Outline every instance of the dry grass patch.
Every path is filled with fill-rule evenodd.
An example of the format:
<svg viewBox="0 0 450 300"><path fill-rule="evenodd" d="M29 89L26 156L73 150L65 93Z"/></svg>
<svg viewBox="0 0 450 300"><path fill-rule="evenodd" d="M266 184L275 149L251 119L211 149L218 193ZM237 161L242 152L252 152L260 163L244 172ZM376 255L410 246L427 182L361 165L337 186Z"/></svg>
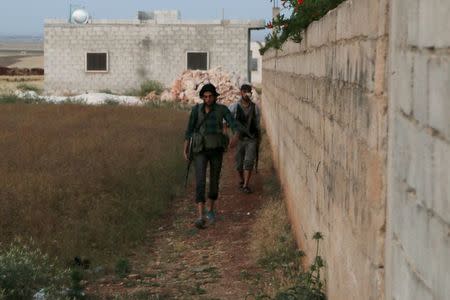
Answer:
<svg viewBox="0 0 450 300"><path fill-rule="evenodd" d="M267 202L257 214L256 221L251 230L252 240L250 246L253 260L269 272L268 278L259 282L259 293L266 296L274 297L279 291L295 285L301 272L301 260L302 252L298 250L295 240L291 231L291 227L287 217L287 212L284 203L279 199L274 199Z"/></svg>
<svg viewBox="0 0 450 300"><path fill-rule="evenodd" d="M29 86L32 86L37 89L42 91L44 86L44 76L0 76L0 94L10 94L17 90L20 86L25 84Z"/></svg>
<svg viewBox="0 0 450 300"><path fill-rule="evenodd" d="M3 205L0 211L1 244L5 245L17 236L32 237L43 250L67 260L76 255L99 259L122 253L135 242L145 239L147 227L165 211L183 179L184 163L181 156L181 144L183 131L187 117L186 112L166 109L106 106L97 107L74 105L45 105L3 104L0 111L0 157L0 196Z"/></svg>

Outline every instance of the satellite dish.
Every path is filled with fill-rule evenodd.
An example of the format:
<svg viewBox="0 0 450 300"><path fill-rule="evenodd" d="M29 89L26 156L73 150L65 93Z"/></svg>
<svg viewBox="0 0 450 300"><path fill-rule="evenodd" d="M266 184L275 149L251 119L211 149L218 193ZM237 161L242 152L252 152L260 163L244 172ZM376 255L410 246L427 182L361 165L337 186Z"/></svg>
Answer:
<svg viewBox="0 0 450 300"><path fill-rule="evenodd" d="M73 23L80 24L87 24L89 21L89 14L86 10L82 9L77 9L75 10L74 10L71 16L71 19Z"/></svg>

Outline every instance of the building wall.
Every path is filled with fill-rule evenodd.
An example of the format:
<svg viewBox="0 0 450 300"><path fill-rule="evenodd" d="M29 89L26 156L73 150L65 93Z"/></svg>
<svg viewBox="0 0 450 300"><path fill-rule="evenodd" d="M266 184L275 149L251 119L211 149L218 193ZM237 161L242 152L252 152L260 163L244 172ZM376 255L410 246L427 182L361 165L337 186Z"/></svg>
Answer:
<svg viewBox="0 0 450 300"><path fill-rule="evenodd" d="M260 84L262 81L262 57L259 51L259 50L262 46L262 44L258 42L251 42L250 48L251 50L252 55L252 59L256 59L257 61L257 70L252 70L251 73L251 82L255 84Z"/></svg>
<svg viewBox="0 0 450 300"><path fill-rule="evenodd" d="M209 51L209 68L220 66L230 72L235 72L247 79L248 55L248 29L251 25L246 23L230 22L222 22L199 24L179 21L175 24L158 24L150 22L141 24L133 21L97 21L91 24L81 25L68 24L65 22L48 20L45 25L45 43L44 47L45 57L45 90L50 93L70 93L110 89L117 92L121 92L138 87L143 80L148 79L157 80L168 86L172 83L174 79L186 69L186 51ZM85 55L86 51L109 51L109 73L85 73Z"/></svg>
<svg viewBox="0 0 450 300"><path fill-rule="evenodd" d="M390 113L389 160L387 257L387 299L450 299L450 53L450 2L441 0L424 1L414 0L392 0L391 4L390 47L390 76L389 109Z"/></svg>
<svg viewBox="0 0 450 300"><path fill-rule="evenodd" d="M384 299L384 283L387 163L387 100L386 87L388 43L388 0L360 0L345 2L308 28L301 44L287 43L281 51L271 50L263 56L263 112L267 130L272 146L274 159L286 194L291 221L301 248L306 251L309 262L314 258L315 244L311 237L318 230L326 236L320 252L327 262L326 275L328 299Z"/></svg>

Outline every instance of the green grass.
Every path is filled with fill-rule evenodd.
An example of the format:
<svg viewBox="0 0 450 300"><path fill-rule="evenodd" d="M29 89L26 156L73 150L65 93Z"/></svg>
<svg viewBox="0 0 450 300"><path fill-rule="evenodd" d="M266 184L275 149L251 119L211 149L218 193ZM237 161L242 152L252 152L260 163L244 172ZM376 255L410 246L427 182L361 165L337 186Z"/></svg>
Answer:
<svg viewBox="0 0 450 300"><path fill-rule="evenodd" d="M6 94L4 95L0 95L0 105L5 104L33 104L42 103L43 101L38 99L20 98L14 95L10 94Z"/></svg>
<svg viewBox="0 0 450 300"><path fill-rule="evenodd" d="M56 262L34 245L33 241L25 242L17 240L0 250L0 299L31 299L34 294L43 288L46 294L53 297L62 290L63 286L68 284L69 280L68 271L61 268L57 267Z"/></svg>
<svg viewBox="0 0 450 300"><path fill-rule="evenodd" d="M125 92L126 95L141 97L145 97L147 95L151 92L155 92L159 95L163 92L164 88L163 84L157 81L153 80L147 80L142 83L138 89L131 89Z"/></svg>
<svg viewBox="0 0 450 300"><path fill-rule="evenodd" d="M17 89L24 91L33 91L39 94L42 93L42 89L34 85L26 83L22 83L17 85Z"/></svg>

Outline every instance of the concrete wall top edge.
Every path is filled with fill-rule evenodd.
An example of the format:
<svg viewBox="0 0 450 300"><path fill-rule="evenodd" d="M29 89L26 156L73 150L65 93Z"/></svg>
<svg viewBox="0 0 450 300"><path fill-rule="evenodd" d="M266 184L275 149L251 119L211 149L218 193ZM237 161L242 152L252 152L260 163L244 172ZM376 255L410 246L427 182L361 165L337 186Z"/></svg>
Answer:
<svg viewBox="0 0 450 300"><path fill-rule="evenodd" d="M94 20L90 23L85 25L80 25L68 23L66 19L44 19L44 26L64 26L71 27L84 26L107 25L141 25L145 26L160 25L222 25L233 26L246 27L254 29L261 29L265 27L265 20L208 20L204 21L200 20L178 20L166 22L157 22L154 20L150 20L143 22L136 20L124 20L116 19L118 20L106 19L98 19Z"/></svg>

